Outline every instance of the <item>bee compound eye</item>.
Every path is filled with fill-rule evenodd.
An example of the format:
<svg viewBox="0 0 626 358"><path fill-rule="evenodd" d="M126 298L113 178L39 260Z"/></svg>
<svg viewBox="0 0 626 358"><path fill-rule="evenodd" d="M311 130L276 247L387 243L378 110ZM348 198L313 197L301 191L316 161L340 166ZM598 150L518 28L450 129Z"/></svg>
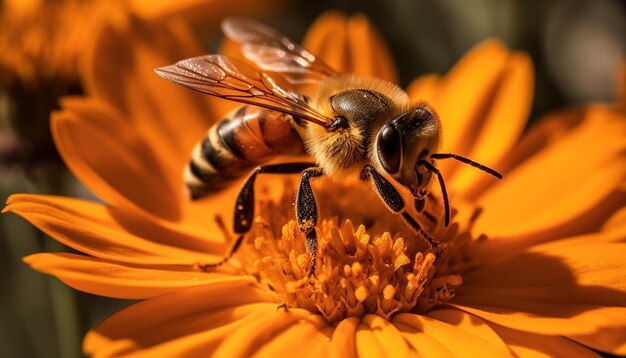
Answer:
<svg viewBox="0 0 626 358"><path fill-rule="evenodd" d="M394 174L398 172L400 168L401 158L401 139L400 134L395 126L387 124L379 132L377 142L377 152L378 158L385 170L390 174Z"/></svg>

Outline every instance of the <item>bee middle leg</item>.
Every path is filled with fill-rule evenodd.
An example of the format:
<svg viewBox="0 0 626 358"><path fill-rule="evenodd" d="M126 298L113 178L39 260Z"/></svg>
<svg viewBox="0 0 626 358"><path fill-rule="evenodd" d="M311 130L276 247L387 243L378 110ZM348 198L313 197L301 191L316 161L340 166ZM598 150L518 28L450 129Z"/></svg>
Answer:
<svg viewBox="0 0 626 358"><path fill-rule="evenodd" d="M199 265L203 270L214 269L224 264L234 255L241 245L244 236L251 228L254 215L254 186L256 178L259 174L293 174L302 172L307 169L316 166L313 163L299 162L289 163L266 165L256 167L248 177L238 195L235 206L234 223L234 231L238 236L235 241L227 251L223 259L215 263Z"/></svg>
<svg viewBox="0 0 626 358"><path fill-rule="evenodd" d="M365 181L371 178L374 190L379 197L388 209L395 214L401 214L405 222L413 230L423 235L433 249L438 249L439 243L435 240L422 228L420 224L405 211L405 204L400 194L397 190L384 176L377 172L373 166L368 164L361 171L360 176L361 180Z"/></svg>
<svg viewBox="0 0 626 358"><path fill-rule="evenodd" d="M324 173L322 169L318 167L306 168L302 173L302 177L299 186L296 199L296 215L300 231L304 233L306 237L306 246L311 258L309 266L309 276L314 276L317 254L317 237L315 229L318 219L318 214L317 207L311 186L310 185L309 178L322 176Z"/></svg>

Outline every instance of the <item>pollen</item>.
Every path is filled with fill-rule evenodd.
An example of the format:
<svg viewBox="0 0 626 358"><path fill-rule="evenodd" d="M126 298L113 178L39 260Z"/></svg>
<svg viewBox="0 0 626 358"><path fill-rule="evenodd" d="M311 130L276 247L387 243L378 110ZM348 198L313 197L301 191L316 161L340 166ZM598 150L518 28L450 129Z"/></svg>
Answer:
<svg viewBox="0 0 626 358"><path fill-rule="evenodd" d="M405 225L391 214L382 216L375 206L357 205L372 209L375 220L368 216L366 211L356 211L351 215L320 216L320 220L315 227L318 242L317 261L314 275L309 276L311 254L307 251L305 237L294 218L290 195L278 202L259 203L260 214L255 218L253 227L236 258L241 264L241 269L257 278L259 284L275 294L277 301L289 308L302 308L321 315L331 324L348 317L362 317L367 314L375 314L389 319L393 314L407 312L424 313L436 306L450 301L455 296L455 291L462 283L462 270L472 265L463 261L464 251L473 239L467 230L461 230L458 223L442 229L438 227L434 230L444 250L432 249L423 237L407 229ZM338 197L331 189L327 189L320 196ZM321 211L334 213L337 208L322 206ZM324 198L320 203L331 203Z"/></svg>

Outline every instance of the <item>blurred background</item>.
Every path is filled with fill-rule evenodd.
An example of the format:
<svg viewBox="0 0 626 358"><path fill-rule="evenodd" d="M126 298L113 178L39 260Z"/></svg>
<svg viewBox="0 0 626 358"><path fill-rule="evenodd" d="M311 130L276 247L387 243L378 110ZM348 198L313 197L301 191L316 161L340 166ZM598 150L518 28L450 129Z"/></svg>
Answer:
<svg viewBox="0 0 626 358"><path fill-rule="evenodd" d="M318 15L329 9L365 13L382 34L395 57L400 76L401 85L405 86L419 75L433 72L444 73L471 47L485 38L497 37L510 47L530 53L535 69L535 96L530 122L553 109L591 102L615 103L626 82L624 70L626 47L626 2L615 0L462 0L312 1L182 0L175 2L139 0L0 0L0 196L4 202L11 193L36 193L72 196L97 200L73 178L60 159L54 147L48 128L49 113L58 107L58 99L63 96L83 93L77 67L80 62L81 47L92 38L96 27L114 13L128 11L151 21L163 21L177 17L190 23L206 47L206 53L214 51L220 39L218 23L221 17L234 14L250 16L268 23L293 39L300 40L308 27ZM32 271L21 261L22 257L35 252L65 250L16 215L2 215L0 219L0 357L81 357L80 344L85 332L100 320L130 302L96 297L73 291L53 278Z"/></svg>

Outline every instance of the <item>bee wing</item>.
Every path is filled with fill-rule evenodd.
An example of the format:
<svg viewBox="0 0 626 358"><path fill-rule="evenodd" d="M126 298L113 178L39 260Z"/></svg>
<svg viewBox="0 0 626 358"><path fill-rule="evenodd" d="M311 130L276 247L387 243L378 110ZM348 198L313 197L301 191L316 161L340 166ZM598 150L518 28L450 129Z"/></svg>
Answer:
<svg viewBox="0 0 626 358"><path fill-rule="evenodd" d="M300 46L279 32L261 23L249 19L239 18L228 18L222 22L222 29L228 38L239 43L245 57L265 71L278 73L291 83L298 84L316 82L325 77L334 77L339 74L328 65Z"/></svg>
<svg viewBox="0 0 626 358"><path fill-rule="evenodd" d="M200 92L229 100L258 106L290 114L307 121L324 126L331 120L308 105L305 97L279 87L273 79L268 75L243 62L221 55L206 55L182 60L173 65L158 68L154 71L162 77L173 82Z"/></svg>

